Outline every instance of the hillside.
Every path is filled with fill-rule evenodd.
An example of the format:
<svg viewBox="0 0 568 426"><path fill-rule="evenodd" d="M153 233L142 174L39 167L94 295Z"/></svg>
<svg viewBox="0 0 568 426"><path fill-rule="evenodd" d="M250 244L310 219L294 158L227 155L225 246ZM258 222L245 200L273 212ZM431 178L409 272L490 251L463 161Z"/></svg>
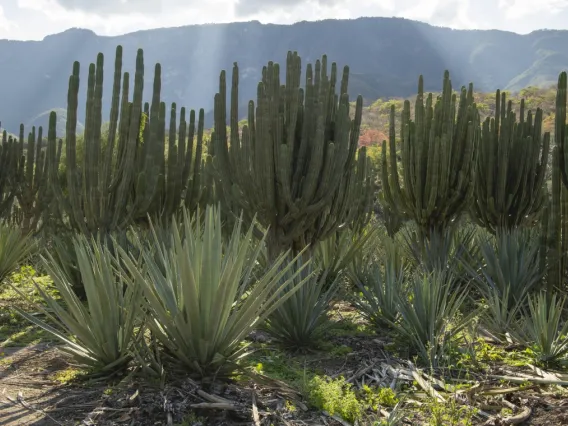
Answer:
<svg viewBox="0 0 568 426"><path fill-rule="evenodd" d="M411 96L415 91L418 74L424 74L426 90L439 90L443 71L449 68L455 86L474 82L478 91L487 92L500 88L515 91L531 85L545 87L555 82L559 71L568 68L568 53L564 47L568 41L568 31L537 31L525 36L501 31L453 30L399 18L363 18L354 20L331 20L297 23L293 25L263 25L258 22L200 25L142 31L115 37L101 37L88 30L74 29L46 37L43 41L18 41L0 40L0 96L11 101L0 103L0 119L14 133L20 122L40 124L35 118L48 110L65 107L68 78L74 60L81 61L84 93L88 63L94 61L98 52L105 53L107 68L104 93L110 94L113 56L116 45L123 44L125 70L132 71L137 47L145 50L146 77L145 88L151 88L154 63L162 63L162 97L167 103L176 102L191 108L204 107L207 113L212 110L213 96L217 89L219 70L230 69L235 60L240 64L240 88L241 104L254 97L262 66L270 60L284 62L287 50L297 50L305 63L314 61L324 53L341 66L348 64L351 70L350 89L352 97L361 93L369 103L378 98ZM104 114L109 115L110 102L106 99ZM80 101L80 109L84 109L84 95ZM79 110L79 120L85 111Z"/></svg>
<svg viewBox="0 0 568 426"><path fill-rule="evenodd" d="M360 145L370 146L379 144L388 138L389 130L389 117L391 106L395 106L397 125L395 129L397 136L399 132L398 121L406 98L380 98L363 108L363 114L360 141ZM544 131L554 132L554 126L556 91L556 86L540 87L531 86L514 93L508 92L507 99L513 101L513 109L518 111L521 99L525 98L525 110L535 112L537 108L543 109L544 123ZM495 92L475 92L475 98L482 120L489 116L493 116L495 109ZM411 110L413 110L416 96L408 97L411 104Z"/></svg>

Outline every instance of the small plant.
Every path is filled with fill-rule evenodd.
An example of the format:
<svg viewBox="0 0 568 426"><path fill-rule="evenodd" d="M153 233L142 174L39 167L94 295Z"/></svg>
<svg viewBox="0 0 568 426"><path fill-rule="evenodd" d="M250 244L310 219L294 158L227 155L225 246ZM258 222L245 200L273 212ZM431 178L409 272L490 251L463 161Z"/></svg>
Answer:
<svg viewBox="0 0 568 426"><path fill-rule="evenodd" d="M568 320L562 326L561 319L565 303L564 297L557 301L557 295L554 294L549 297L546 293L540 292L539 294L528 298L529 312L525 317L523 322L523 326L519 331L518 338L529 347L537 362L547 366L556 364L562 361L568 354Z"/></svg>
<svg viewBox="0 0 568 426"><path fill-rule="evenodd" d="M20 229L12 227L3 223L0 223L0 285L9 274L16 270L20 262L35 252L37 245L31 237L22 233Z"/></svg>
<svg viewBox="0 0 568 426"><path fill-rule="evenodd" d="M382 264L371 262L361 268L351 267L349 271L349 277L360 292L360 296L354 298L353 303L368 320L379 327L389 326L397 321L399 313L397 300L405 294L405 280L404 267L394 243L385 241L386 256Z"/></svg>
<svg viewBox="0 0 568 426"><path fill-rule="evenodd" d="M376 226L368 225L357 233L349 229L340 231L321 241L315 246L313 262L321 269L327 271L327 278L329 282L333 282L353 262L366 257L367 253L372 245L375 241L379 228Z"/></svg>
<svg viewBox="0 0 568 426"><path fill-rule="evenodd" d="M337 275L331 282L327 280L328 270L319 273L310 266L304 267L302 259L298 258L295 262L291 262L290 267L280 280L287 283L286 291L291 290L304 281L306 283L297 291L275 309L267 318L264 329L283 345L296 349L303 349L315 346L325 330L331 325L328 316L330 304L338 289L339 279Z"/></svg>
<svg viewBox="0 0 568 426"><path fill-rule="evenodd" d="M345 380L342 376L334 380L315 376L308 384L309 399L312 404L319 409L327 411L331 415L337 414L347 421L352 422L360 419L363 413L363 406L358 399L356 394L350 385Z"/></svg>
<svg viewBox="0 0 568 426"><path fill-rule="evenodd" d="M474 311L464 316L459 316L460 310L467 296L464 286L457 286L453 275L445 271L435 271L430 273L418 275L413 281L410 290L410 299L399 298L398 304L401 316L401 321L394 325L400 334L407 339L423 361L438 367L451 351L451 345L459 334L478 313Z"/></svg>
<svg viewBox="0 0 568 426"><path fill-rule="evenodd" d="M473 407L459 404L454 398L450 398L446 403L433 399L424 408L428 416L428 426L473 426L473 420L478 411Z"/></svg>
<svg viewBox="0 0 568 426"><path fill-rule="evenodd" d="M410 226L406 226L401 233L402 245L406 252L406 257L412 261L416 268L426 273L437 271L445 271L452 274L456 280L462 280L468 272L464 267L463 262L467 260L468 264L477 264L480 257L476 242L479 231L475 226L460 225L460 227L454 226L442 231L432 232L428 239L424 238Z"/></svg>
<svg viewBox="0 0 568 426"><path fill-rule="evenodd" d="M478 286L487 306L486 314L483 318L483 325L498 337L502 338L509 332L514 331L517 327L516 322L520 319L521 310L526 306L527 298L533 288L540 282L541 274L538 253L538 240L525 231L521 230L497 233L495 240L485 239L480 246L484 261L484 267L479 271L470 270Z"/></svg>
<svg viewBox="0 0 568 426"><path fill-rule="evenodd" d="M389 387L371 388L367 385L363 385L362 390L363 397L366 405L368 405L371 410L376 411L381 407L394 407L399 401L395 392Z"/></svg>

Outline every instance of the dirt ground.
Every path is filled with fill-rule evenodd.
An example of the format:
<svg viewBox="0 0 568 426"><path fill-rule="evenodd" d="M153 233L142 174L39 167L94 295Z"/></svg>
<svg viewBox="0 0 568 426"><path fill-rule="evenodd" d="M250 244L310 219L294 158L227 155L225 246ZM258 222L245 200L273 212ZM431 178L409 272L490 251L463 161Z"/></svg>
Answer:
<svg viewBox="0 0 568 426"><path fill-rule="evenodd" d="M251 384L229 385L211 390L209 394L200 392L192 381L154 387L138 383L135 378L124 378L121 385L109 389L105 383L92 382L68 384L65 376L70 369L67 356L52 345L42 344L36 346L4 348L0 363L0 425L6 426L27 425L102 425L168 425L179 426L202 425L347 425L347 422L336 420L330 416L302 407L294 413L283 410L283 400L295 397L286 392L295 392L278 382L255 386ZM531 416L521 425L542 425L553 426L568 425L568 398L541 387L537 387L516 393L507 399L518 406L531 407ZM338 342L348 340L354 351L344 357L315 357L311 360L333 377L341 374L345 376L356 375L359 368L381 352L382 343L377 339L357 342L352 338L338 337ZM418 412L407 411L407 424L414 425L426 424ZM480 420L478 424L504 425L513 423L496 422L488 423ZM223 409L222 403L234 404L227 410ZM187 412L195 412L196 416L187 419ZM208 400L213 395L223 395L216 400Z"/></svg>

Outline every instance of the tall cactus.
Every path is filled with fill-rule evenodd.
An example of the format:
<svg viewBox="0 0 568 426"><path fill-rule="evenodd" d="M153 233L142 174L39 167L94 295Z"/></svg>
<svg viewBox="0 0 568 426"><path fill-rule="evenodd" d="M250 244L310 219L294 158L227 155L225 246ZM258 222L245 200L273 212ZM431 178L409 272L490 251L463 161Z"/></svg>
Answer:
<svg viewBox="0 0 568 426"><path fill-rule="evenodd" d="M336 95L337 65L332 64L329 76L326 55L314 66L308 64L304 89L300 88L301 60L297 53L288 52L286 66L286 81L281 86L279 65L271 62L262 69L262 81L258 84L256 108L254 102L249 103L247 124L239 130L238 91L239 71L236 63L233 68L230 107L229 131L227 135L226 81L225 70L220 75L220 90L215 97L215 124L212 139L214 150L214 164L225 196L236 210L242 210L249 220L255 215L262 226L270 227L268 242L270 257L287 248L299 250L326 237L345 224L359 220L364 210L370 208L371 185L365 149L357 150L362 111L362 97L357 98L354 119L350 119L350 106L347 92L349 68L345 66L340 85L340 92Z"/></svg>
<svg viewBox="0 0 568 426"><path fill-rule="evenodd" d="M148 214L163 214L164 201L168 206L180 202L179 197L169 200L176 191L163 195L164 188L182 188L184 173L183 163L172 157L173 170L166 169L165 148L165 104L160 100L161 80L161 67L156 63L151 104L143 104L144 68L143 50L139 49L137 54L133 93L133 97L130 102L130 84L129 73L122 74L122 46L117 46L116 53L108 137L104 137L101 132L102 118L103 79L104 56L100 53L95 64L90 64L88 78L84 141L85 145L83 162L77 158L76 136L80 65L75 61L69 82L66 139L66 172L67 194L59 187L56 167L50 167L50 181L54 184L56 197L73 228L84 233L106 233L124 228L135 220L146 218ZM186 157L188 152L181 150L181 145L185 144L185 134L179 148ZM173 153L177 150L174 142ZM182 127L186 120L182 117ZM163 175L167 171L168 179Z"/></svg>
<svg viewBox="0 0 568 426"><path fill-rule="evenodd" d="M525 118L524 98L521 102L518 121L512 109L512 102L506 100L506 94L497 90L496 95L496 103L495 116L484 121L482 129L478 154L476 161L476 177L472 215L480 225L494 233L501 229L512 230L531 220L544 206L547 196L544 184L550 146L550 132L542 134L543 112L539 107L534 115L529 111Z"/></svg>
<svg viewBox="0 0 568 426"><path fill-rule="evenodd" d="M547 285L549 296L556 290L564 290L564 285L568 268L568 189L562 183L562 176L561 168L562 162L560 149L557 145L553 150L552 167L552 186L550 203L547 209L548 217L543 222L546 224L546 228L542 230L546 237L547 246L545 263L546 269Z"/></svg>
<svg viewBox="0 0 568 426"><path fill-rule="evenodd" d="M197 121L195 111L191 110L189 114L189 123L186 119L186 109L182 107L179 114L179 128L177 128L177 107L174 102L171 107L167 145L167 154L164 161L161 165L162 170L160 183L149 212L151 215L168 219L179 210L182 205L193 211L207 200L203 190L203 161L202 156L204 143L203 139L204 131L204 110L200 109ZM164 140L160 142L166 145L165 134L165 120L160 125L159 138Z"/></svg>
<svg viewBox="0 0 568 426"><path fill-rule="evenodd" d="M49 167L58 165L61 148L61 142L58 151L43 148L43 134L42 127L39 127L36 140L36 130L34 126L28 136L27 147L24 154L23 140L24 128L21 124L20 132L21 136L17 154L20 159L16 173L15 185L16 189L16 196L22 215L21 227L25 234L38 232L49 220L54 194L48 182ZM49 120L48 144L55 144L56 114L51 112Z"/></svg>
<svg viewBox="0 0 568 426"><path fill-rule="evenodd" d="M558 164L561 179L564 185L568 188L568 134L567 111L567 102L568 94L567 85L568 77L566 72L561 72L558 79L555 112L555 127L554 136L555 144L558 148Z"/></svg>
<svg viewBox="0 0 568 426"><path fill-rule="evenodd" d="M420 75L415 108L415 120L411 121L410 102L405 101L401 119L401 138L402 176L398 175L397 164L394 106L390 112L389 153L387 157L387 142L382 143L382 182L381 201L397 214L415 221L424 238L429 238L431 232L441 232L449 227L454 220L468 208L473 190L474 162L474 155L480 132L480 119L473 97L473 85L469 84L469 89L462 87L459 102L453 92L448 70L444 75L442 93L434 103L432 94L429 94L424 105L423 79Z"/></svg>
<svg viewBox="0 0 568 426"><path fill-rule="evenodd" d="M5 129L2 133L2 141L0 147L0 218L5 219L11 219L12 215L12 209L16 194L16 172L19 164L18 149L18 143Z"/></svg>

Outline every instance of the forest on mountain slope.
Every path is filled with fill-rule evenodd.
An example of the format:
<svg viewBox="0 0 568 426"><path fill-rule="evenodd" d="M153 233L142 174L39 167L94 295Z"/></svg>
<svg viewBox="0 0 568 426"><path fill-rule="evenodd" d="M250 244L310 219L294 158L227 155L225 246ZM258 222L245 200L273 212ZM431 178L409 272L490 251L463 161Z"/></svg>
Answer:
<svg viewBox="0 0 568 426"><path fill-rule="evenodd" d="M341 68L347 64L351 68L349 85L351 100L361 93L368 105L379 98L407 97L415 93L418 74L423 74L427 92L440 90L441 77L445 69L449 70L455 87L474 82L476 92L492 92L498 88L516 92L527 86L547 87L555 83L559 72L568 68L568 55L565 48L568 41L568 31L543 30L524 35L500 31L462 30L434 27L424 23L398 18L361 18L353 20L327 20L315 22L301 22L291 25L265 25L258 22L200 25L148 30L112 37L99 36L89 30L73 29L46 37L41 41L0 40L0 96L11 101L0 103L0 120L14 134L19 124L47 126L49 111L65 107L67 84L73 61L77 60L82 64L81 81L86 82L88 65L99 51L111 58L116 44L123 45L125 70L131 72L137 47L144 49L146 65L152 66L158 61L162 66L162 98L169 103L174 102L189 108L205 108L207 127L212 123L213 94L218 90L218 77L221 70L229 70L236 61L240 68L239 98L243 118L248 100L255 97L257 84L262 68L269 61L284 62L287 50L297 50L304 63L313 62L325 54ZM105 78L103 116L108 119L112 78ZM85 85L81 84L79 116L84 116ZM151 87L151 73L149 69L145 76L145 87Z"/></svg>

